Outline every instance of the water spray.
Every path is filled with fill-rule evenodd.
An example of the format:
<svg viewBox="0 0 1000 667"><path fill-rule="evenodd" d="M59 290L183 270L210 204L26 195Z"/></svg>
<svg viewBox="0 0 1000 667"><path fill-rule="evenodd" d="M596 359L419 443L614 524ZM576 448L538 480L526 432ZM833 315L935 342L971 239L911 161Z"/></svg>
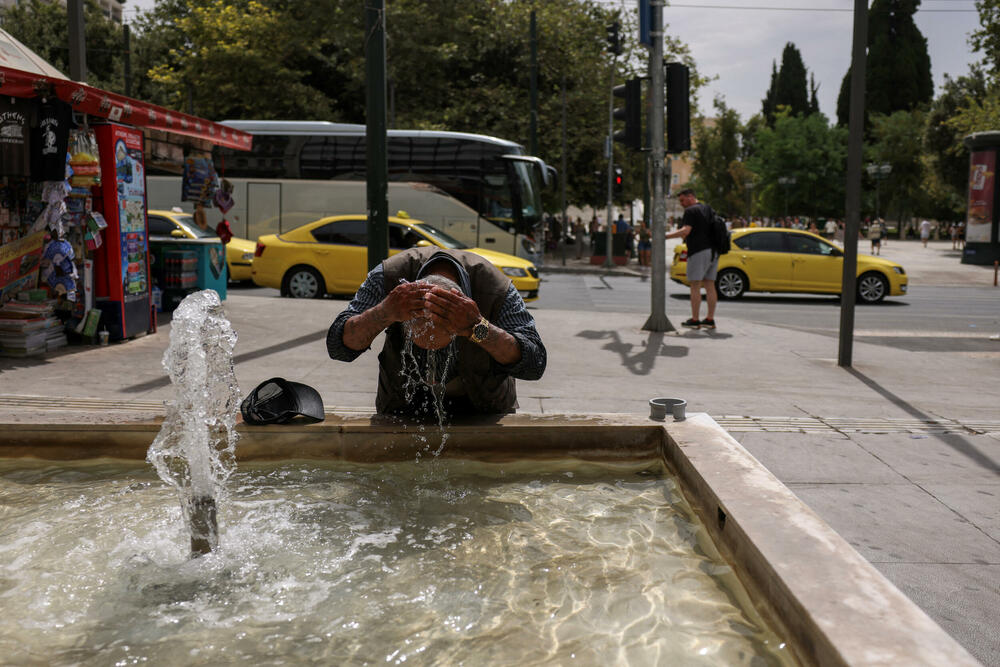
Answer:
<svg viewBox="0 0 1000 667"><path fill-rule="evenodd" d="M185 522L191 535L191 557L199 557L216 549L218 545L217 503L225 494L225 483L235 469L236 419L239 401L239 392L232 361L236 335L224 312L218 294L211 289L188 295L174 312L168 348L163 357L163 365L171 380L174 398L167 402L166 418L147 455L160 477L179 492Z"/></svg>

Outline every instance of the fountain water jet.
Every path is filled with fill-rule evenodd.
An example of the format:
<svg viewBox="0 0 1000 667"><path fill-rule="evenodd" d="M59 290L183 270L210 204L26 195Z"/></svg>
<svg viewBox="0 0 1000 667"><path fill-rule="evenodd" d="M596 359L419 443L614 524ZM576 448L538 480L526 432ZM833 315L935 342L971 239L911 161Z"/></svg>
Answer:
<svg viewBox="0 0 1000 667"><path fill-rule="evenodd" d="M217 501L224 496L226 481L235 470L236 418L239 401L239 391L231 357L237 337L223 310L218 294L211 289L188 295L174 312L169 345L163 357L163 365L172 382L174 398L167 402L166 417L159 433L148 450L147 458L162 479L180 493L183 516L191 536L191 556L196 557L207 554L218 546Z"/></svg>

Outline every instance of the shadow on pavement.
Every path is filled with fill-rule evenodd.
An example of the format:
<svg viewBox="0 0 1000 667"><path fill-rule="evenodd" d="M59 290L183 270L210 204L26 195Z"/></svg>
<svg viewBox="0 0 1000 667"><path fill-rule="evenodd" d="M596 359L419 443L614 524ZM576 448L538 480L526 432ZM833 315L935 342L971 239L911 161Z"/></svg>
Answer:
<svg viewBox="0 0 1000 667"><path fill-rule="evenodd" d="M641 348L637 353L631 354L636 345L623 342L617 331L607 331L583 330L576 335L589 340L611 339L608 343L601 348L619 354L623 366L632 373L636 375L647 375L653 370L657 356L679 358L687 356L688 348L684 346L663 345L663 341L665 333L661 332L650 332L646 340L641 343Z"/></svg>
<svg viewBox="0 0 1000 667"><path fill-rule="evenodd" d="M1000 472L1000 462L995 461L982 452L965 437L955 434L940 434L933 436L955 451L965 456L979 466L985 469ZM846 368L845 370L877 393L916 418L927 421L935 421L937 419L925 413L854 368Z"/></svg>
<svg viewBox="0 0 1000 667"><path fill-rule="evenodd" d="M234 365L271 355L278 352L286 351L292 348L316 342L321 340L325 340L328 329L323 330L278 343L267 347L233 356ZM169 376L164 376L158 379L126 387L121 391L128 392L136 391L141 392L160 388L170 384Z"/></svg>

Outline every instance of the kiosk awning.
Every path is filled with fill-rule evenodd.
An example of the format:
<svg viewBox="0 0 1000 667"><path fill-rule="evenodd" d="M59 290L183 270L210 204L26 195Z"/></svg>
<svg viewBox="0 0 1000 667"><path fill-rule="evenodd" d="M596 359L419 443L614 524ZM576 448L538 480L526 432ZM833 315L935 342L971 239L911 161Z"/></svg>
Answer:
<svg viewBox="0 0 1000 667"><path fill-rule="evenodd" d="M54 95L70 105L77 111L138 127L154 129L208 141L214 144L238 150L249 150L252 145L252 135L214 122L106 91L64 78L4 66L0 66L0 94L23 98L44 95Z"/></svg>

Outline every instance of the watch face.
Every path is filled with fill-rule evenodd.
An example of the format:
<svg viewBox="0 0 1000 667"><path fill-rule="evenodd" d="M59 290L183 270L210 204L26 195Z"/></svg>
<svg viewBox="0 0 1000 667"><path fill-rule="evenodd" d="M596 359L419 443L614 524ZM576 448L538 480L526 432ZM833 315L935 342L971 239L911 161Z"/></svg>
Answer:
<svg viewBox="0 0 1000 667"><path fill-rule="evenodd" d="M489 326L483 323L478 323L473 329L473 338L478 342L484 340L488 334L489 330Z"/></svg>

